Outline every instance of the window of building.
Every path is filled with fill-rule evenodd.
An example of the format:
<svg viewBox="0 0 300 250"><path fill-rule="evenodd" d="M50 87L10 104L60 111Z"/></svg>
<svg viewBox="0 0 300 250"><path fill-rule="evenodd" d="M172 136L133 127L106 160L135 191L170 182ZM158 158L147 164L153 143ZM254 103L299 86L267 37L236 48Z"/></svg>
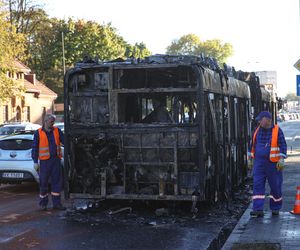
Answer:
<svg viewBox="0 0 300 250"><path fill-rule="evenodd" d="M19 105L16 109L16 119L18 122L21 121L21 109Z"/></svg>
<svg viewBox="0 0 300 250"><path fill-rule="evenodd" d="M3 108L3 122L8 122L9 118L8 109L8 105L4 105Z"/></svg>
<svg viewBox="0 0 300 250"><path fill-rule="evenodd" d="M26 117L27 121L31 122L30 121L30 106L27 106L27 112Z"/></svg>

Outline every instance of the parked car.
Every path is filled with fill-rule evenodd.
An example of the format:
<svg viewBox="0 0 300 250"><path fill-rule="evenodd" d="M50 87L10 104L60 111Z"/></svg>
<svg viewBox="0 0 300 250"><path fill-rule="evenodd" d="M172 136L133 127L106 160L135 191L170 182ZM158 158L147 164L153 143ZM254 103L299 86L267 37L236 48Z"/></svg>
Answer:
<svg viewBox="0 0 300 250"><path fill-rule="evenodd" d="M33 138L34 135L32 131L28 132L21 132L17 134L13 135L9 135L5 137L0 139L0 183L16 184L24 182L39 182L39 177L38 172L34 169L33 165L33 161L31 157ZM63 158L62 160L62 167L63 165Z"/></svg>
<svg viewBox="0 0 300 250"><path fill-rule="evenodd" d="M31 123L26 122L22 122L20 123L15 123L7 124L3 125L0 129L0 137L2 137L8 135L13 134L19 131L25 131L36 130L40 128L41 126L42 125Z"/></svg>
<svg viewBox="0 0 300 250"><path fill-rule="evenodd" d="M61 129L62 132L64 132L64 122L58 122L53 125L57 127L60 129Z"/></svg>

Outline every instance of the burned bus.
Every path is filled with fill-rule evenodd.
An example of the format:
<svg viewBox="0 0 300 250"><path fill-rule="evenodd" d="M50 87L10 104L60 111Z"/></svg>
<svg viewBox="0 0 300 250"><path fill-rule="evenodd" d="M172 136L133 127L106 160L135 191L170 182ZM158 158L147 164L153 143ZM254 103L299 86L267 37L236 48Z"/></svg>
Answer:
<svg viewBox="0 0 300 250"><path fill-rule="evenodd" d="M154 55L142 60L118 60L107 62L88 60L78 63L66 73L64 85L65 103L65 192L67 196L76 199L113 199L190 201L194 199L211 201L230 196L232 190L242 182L247 174L247 145L251 132L251 123L256 112L263 108L271 109L273 100L259 87L253 87L253 79L244 75L234 76L225 70L221 70L215 62L201 57L187 56ZM251 104L251 95L260 96L258 109Z"/></svg>

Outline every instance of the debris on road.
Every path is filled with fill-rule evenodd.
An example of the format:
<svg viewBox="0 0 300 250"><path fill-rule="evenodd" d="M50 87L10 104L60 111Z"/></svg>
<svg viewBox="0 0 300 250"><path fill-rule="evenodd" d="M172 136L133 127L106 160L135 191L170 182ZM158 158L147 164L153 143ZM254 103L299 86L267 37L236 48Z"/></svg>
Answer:
<svg viewBox="0 0 300 250"><path fill-rule="evenodd" d="M132 208L130 207L126 207L113 211L109 211L108 213L109 215L113 215L119 213L129 210L129 213L132 213Z"/></svg>

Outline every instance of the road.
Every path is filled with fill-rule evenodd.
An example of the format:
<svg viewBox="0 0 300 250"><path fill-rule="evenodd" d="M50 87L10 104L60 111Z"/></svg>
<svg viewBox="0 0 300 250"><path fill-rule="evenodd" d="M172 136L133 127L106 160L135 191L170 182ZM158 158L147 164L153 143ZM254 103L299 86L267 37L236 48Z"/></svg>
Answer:
<svg viewBox="0 0 300 250"><path fill-rule="evenodd" d="M243 193L238 195L236 200L228 207L218 206L201 209L195 217L189 211L190 203L187 208L173 209L161 203L161 207L168 209L168 214L161 216L154 214L157 206L136 206L132 203L124 204L113 204L101 203L100 208L95 211L85 213L73 212L70 201L63 201L68 206L68 211L38 211L38 184L22 184L20 185L0 185L0 249L9 250L40 249L61 249L65 250L88 249L206 249L210 247L217 249L214 244L218 244L223 233L233 228L239 217L247 206L246 202L249 197ZM292 145L293 152L300 148L300 121L287 121L279 124L285 134L290 151ZM130 214L128 209L116 215L109 215L108 211L114 211L120 208L130 206L132 210Z"/></svg>
<svg viewBox="0 0 300 250"><path fill-rule="evenodd" d="M70 202L63 201L70 208L66 211L38 211L38 186L34 184L22 184L20 185L0 185L0 249L8 250L41 249L127 249L206 249L210 246L220 244L219 234L222 230L232 230L239 217L243 212L247 205L239 200L226 208L221 206L200 210L196 216L190 213L190 204L179 209L165 206L169 213L159 217L155 213L157 206L135 205L131 203L125 204L119 204L101 203L99 209L86 213L75 212L71 207ZM130 205L132 212L128 214L129 210L109 216L109 211L114 211Z"/></svg>
<svg viewBox="0 0 300 250"><path fill-rule="evenodd" d="M299 151L300 149L300 120L290 120L292 121L287 121L278 123L278 124L283 131L285 136L288 148L288 152Z"/></svg>
<svg viewBox="0 0 300 250"><path fill-rule="evenodd" d="M38 199L38 186L34 184L23 184L19 185L0 185L0 250L43 249L61 249L65 250L88 249L206 249L211 246L213 250L223 242L236 223L241 215L248 205L247 200L248 196L243 197L241 191L237 194L238 199L232 202L229 206L221 205L210 207L199 205L200 211L194 216L190 211L191 205L175 207L162 204L163 208L167 209L168 213L161 216L156 215L157 204L150 206L146 204L121 203L101 203L99 208L87 213L76 212L68 201L63 201L68 206L68 211L39 211L37 203ZM120 208L129 206L132 210L131 214L127 210L110 216L109 211L115 211Z"/></svg>

